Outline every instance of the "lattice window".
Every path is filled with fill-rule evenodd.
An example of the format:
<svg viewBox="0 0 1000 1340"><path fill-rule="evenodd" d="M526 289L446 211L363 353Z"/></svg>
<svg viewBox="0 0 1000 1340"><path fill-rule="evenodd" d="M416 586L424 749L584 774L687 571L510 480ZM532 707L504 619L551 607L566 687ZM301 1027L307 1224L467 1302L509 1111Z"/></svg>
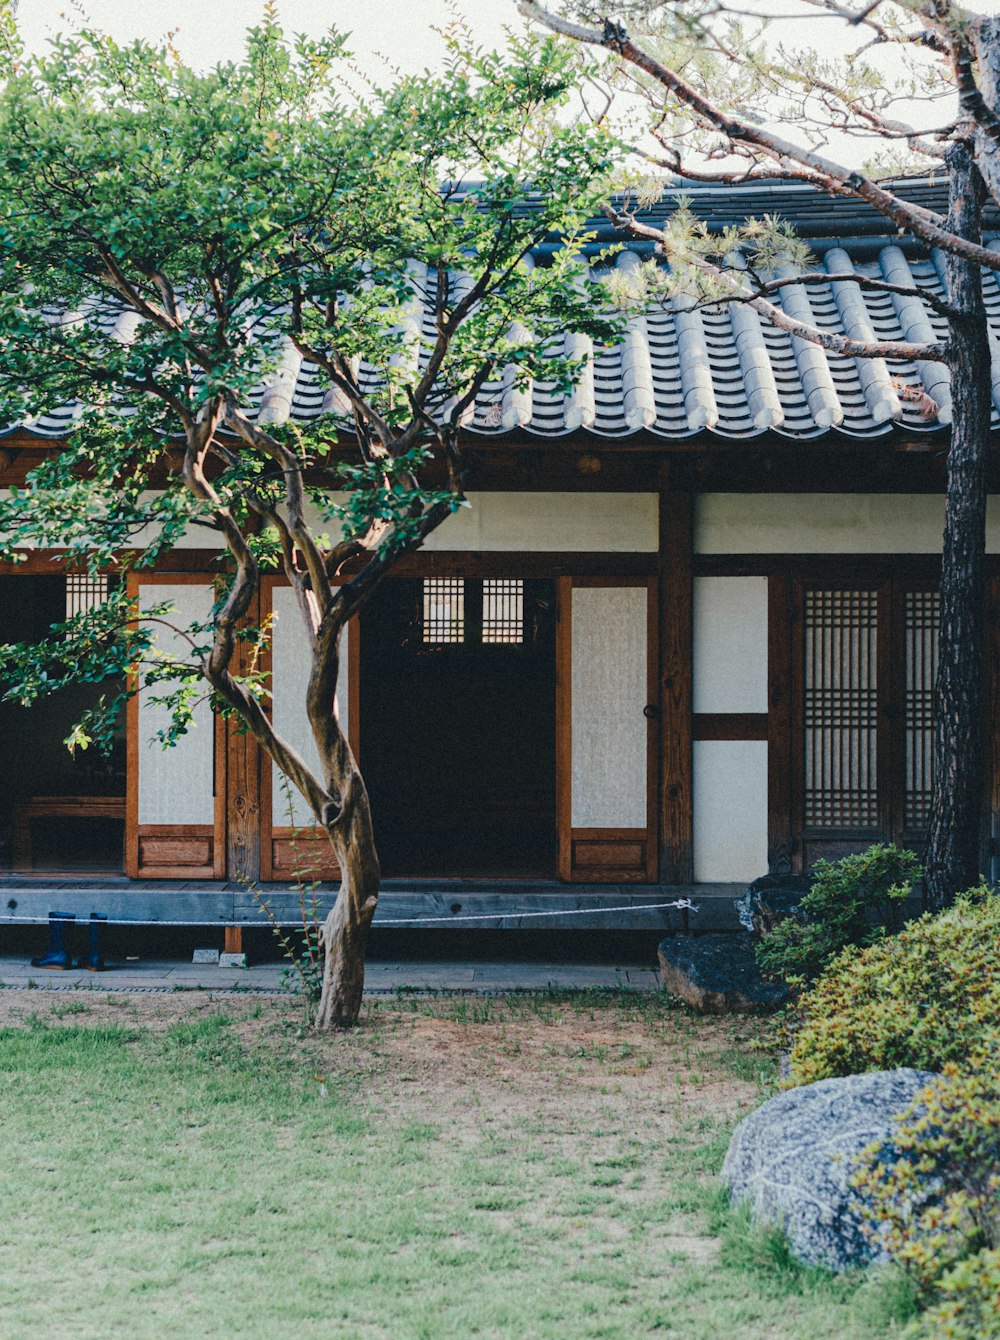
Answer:
<svg viewBox="0 0 1000 1340"><path fill-rule="evenodd" d="M878 593L874 591L813 590L805 592L804 627L805 821L807 828L874 828L878 822L877 760L878 688L877 645Z"/></svg>
<svg viewBox="0 0 1000 1340"><path fill-rule="evenodd" d="M905 638L905 774L904 824L908 828L925 829L929 819L932 780L934 687L937 673L940 600L937 592L911 591L905 593L904 618Z"/></svg>
<svg viewBox="0 0 1000 1340"><path fill-rule="evenodd" d="M487 579L483 583L482 643L521 643L524 639L524 585L521 579Z"/></svg>
<svg viewBox="0 0 1000 1340"><path fill-rule="evenodd" d="M429 578L423 580L423 643L446 644L463 643L465 639L465 595L463 579L443 578Z"/></svg>
<svg viewBox="0 0 1000 1340"><path fill-rule="evenodd" d="M66 619L103 605L108 597L108 579L107 575L71 574L66 576Z"/></svg>

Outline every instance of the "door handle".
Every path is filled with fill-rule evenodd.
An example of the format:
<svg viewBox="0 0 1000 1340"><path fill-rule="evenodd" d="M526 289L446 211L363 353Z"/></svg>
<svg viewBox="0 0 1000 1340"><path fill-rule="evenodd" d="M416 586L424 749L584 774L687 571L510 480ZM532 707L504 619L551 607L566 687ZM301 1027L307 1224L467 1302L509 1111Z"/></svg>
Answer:
<svg viewBox="0 0 1000 1340"><path fill-rule="evenodd" d="M658 719L660 715L660 709L658 705L654 704L646 704L643 709L643 716L649 720Z"/></svg>

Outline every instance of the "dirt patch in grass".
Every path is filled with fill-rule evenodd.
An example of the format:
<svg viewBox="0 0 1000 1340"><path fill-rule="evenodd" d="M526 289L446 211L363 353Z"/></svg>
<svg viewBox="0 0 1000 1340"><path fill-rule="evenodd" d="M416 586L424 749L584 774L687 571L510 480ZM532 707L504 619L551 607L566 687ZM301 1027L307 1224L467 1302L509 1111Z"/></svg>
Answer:
<svg viewBox="0 0 1000 1340"><path fill-rule="evenodd" d="M451 1123L459 1136L465 1126L507 1120L532 1120L554 1131L598 1129L610 1109L631 1113L637 1122L674 1126L702 1111L723 1122L755 1103L761 1093L756 1077L734 1075L726 1062L735 1047L757 1042L758 1031L716 1020L694 1020L669 1009L634 1012L620 1005L582 1006L574 1002L493 1001L473 1019L463 1002L426 1002L415 998L408 1007L377 1003L367 1010L361 1030L344 1038L303 1040L320 1070L364 1089L370 1101L391 1117L424 1110L433 1121ZM759 1071L769 1071L769 1060L759 1053Z"/></svg>
<svg viewBox="0 0 1000 1340"><path fill-rule="evenodd" d="M33 1019L78 1026L133 1025L160 1035L178 1024L224 1015L242 1045L275 1051L308 1064L323 1083L353 1090L389 1118L451 1123L460 1139L464 1126L515 1119L543 1121L554 1129L592 1129L611 1105L663 1125L682 1121L686 1129L701 1111L719 1123L733 1119L757 1101L772 1069L763 1025L753 1020L700 1019L659 999L631 998L623 993L573 993L492 999L412 996L367 1001L357 1030L323 1037L304 1026L301 1004L289 998L254 999L208 992L133 995L93 991L10 989L0 991L0 1026L21 1025Z"/></svg>

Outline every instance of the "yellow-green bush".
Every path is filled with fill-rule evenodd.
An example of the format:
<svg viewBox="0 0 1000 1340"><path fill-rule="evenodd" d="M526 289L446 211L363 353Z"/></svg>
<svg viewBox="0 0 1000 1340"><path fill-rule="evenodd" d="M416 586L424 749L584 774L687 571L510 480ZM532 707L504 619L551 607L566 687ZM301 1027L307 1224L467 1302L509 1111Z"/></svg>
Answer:
<svg viewBox="0 0 1000 1340"><path fill-rule="evenodd" d="M952 909L937 915L926 914L890 938L860 951L853 947L841 953L799 1002L801 1025L794 1038L790 1060L790 1080L794 1085L867 1071L903 1067L940 1071L952 1061L962 1066L986 1055L1000 1041L1000 896L983 886L960 895Z"/></svg>
<svg viewBox="0 0 1000 1340"><path fill-rule="evenodd" d="M983 1251L961 1262L940 1280L939 1301L919 1316L904 1332L908 1340L1000 1340L1000 1249Z"/></svg>
<svg viewBox="0 0 1000 1340"><path fill-rule="evenodd" d="M951 1065L917 1094L912 1104L894 1125L891 1140L866 1152L872 1161L864 1163L853 1178L871 1235L909 1275L922 1299L934 1299L944 1287L942 1277L974 1253L1000 1248L1000 1074L997 1069L998 1053L967 1071Z"/></svg>

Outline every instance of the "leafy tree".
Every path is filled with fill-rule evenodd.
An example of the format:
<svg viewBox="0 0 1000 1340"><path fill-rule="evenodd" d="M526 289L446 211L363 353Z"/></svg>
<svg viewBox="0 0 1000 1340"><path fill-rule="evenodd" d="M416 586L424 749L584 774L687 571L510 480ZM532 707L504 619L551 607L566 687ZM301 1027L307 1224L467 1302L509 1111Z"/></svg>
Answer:
<svg viewBox="0 0 1000 1340"><path fill-rule="evenodd" d="M984 199L1000 204L1000 19L977 14L947 0L801 0L794 9L815 24L848 24L867 38L861 51L842 59L784 47L772 39L755 5L715 0L626 0L611 17L587 2L569 7L576 17L553 13L536 0L518 0L522 14L577 44L610 52L609 82L635 94L651 115L635 149L659 169L704 182L800 181L832 195L853 196L882 214L892 229L910 234L946 257L946 295L942 301L915 287L868 279L862 283L931 306L947 322L947 338L935 338L927 321L917 322L904 341L878 341L870 329L835 335L781 305L781 292L803 281L804 246L774 219L753 220L713 237L681 208L663 228L650 227L630 209L605 207L624 235L653 240L671 265L669 285L708 303L745 302L773 325L836 353L863 359L899 358L943 363L950 373L951 433L941 583L941 619L935 720L933 797L925 862L929 903L939 909L978 878L982 786L982 650L987 456L991 413L991 348L981 288L982 272L1000 270L1000 253L982 244L981 219ZM912 203L884 177L900 167L934 171L949 187L948 215ZM878 151L874 165L860 168L838 160L828 148L833 135L855 134ZM823 284L859 283L854 273L822 276ZM900 105L917 106L921 124L903 121Z"/></svg>
<svg viewBox="0 0 1000 1340"><path fill-rule="evenodd" d="M106 744L124 696L150 685L173 713L166 744L187 729L195 701L209 690L215 708L238 719L302 795L332 844L343 878L324 929L325 971L318 1026L351 1025L360 1011L366 941L380 886L367 791L334 708L341 632L403 555L413 551L464 501L459 433L478 393L491 379L513 387L533 377L566 389L581 369L565 352L565 331L610 339L619 319L582 287L582 224L605 195L612 143L605 131L567 124L559 115L575 77L572 59L555 40L513 39L505 54L481 54L459 30L448 37L449 68L353 96L349 53L342 35L289 40L270 9L262 26L249 31L245 58L202 73L186 67L168 46L120 45L95 31L57 39L39 59L14 50L0 99L0 422L23 422L56 406L77 406L74 430L0 505L0 556L15 560L27 544L55 547L88 571L152 566L191 527L206 527L223 540L228 561L210 619L178 628L191 654L156 654L155 621L174 622L167 608L137 612L120 587L101 608L69 619L41 646L12 645L0 651L8 698L27 704L73 680L129 676L124 694L111 695L75 726L70 745ZM305 708L322 767L315 772L271 724L265 678L236 668L240 642L258 650L269 630L245 625L266 568L283 571L297 598L312 660ZM253 413L261 383L277 386L300 359L316 366L332 412L308 427ZM566 239L548 265L525 264L531 248L552 235Z"/></svg>

